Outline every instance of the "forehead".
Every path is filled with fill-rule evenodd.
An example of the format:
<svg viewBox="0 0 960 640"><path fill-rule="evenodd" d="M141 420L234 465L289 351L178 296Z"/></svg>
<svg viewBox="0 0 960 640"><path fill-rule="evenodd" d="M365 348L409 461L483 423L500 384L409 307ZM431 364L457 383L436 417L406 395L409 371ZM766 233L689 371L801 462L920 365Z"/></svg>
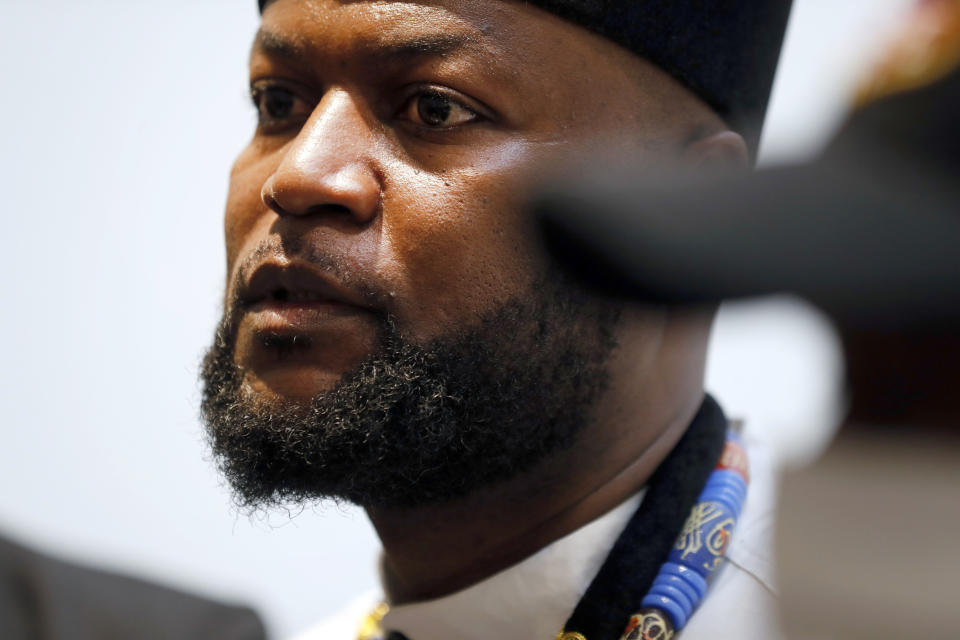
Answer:
<svg viewBox="0 0 960 640"><path fill-rule="evenodd" d="M550 81L579 80L589 74L599 81L613 69L623 81L624 72L635 75L637 66L644 64L638 57L588 30L528 3L509 0L443 0L421 1L347 0L274 0L266 6L253 51L284 56L349 64L369 61L378 64L391 60L422 56L471 58L474 63L481 62L491 69L523 76L523 83L528 86L543 78Z"/></svg>
<svg viewBox="0 0 960 640"><path fill-rule="evenodd" d="M264 11L263 24L254 43L254 50L284 56L363 56L444 55L456 52L509 56L521 49L520 33L543 32L544 25L539 25L537 12L525 11L522 5L496 1L474 2L455 1L431 2L322 0L273 0ZM528 36L525 43L528 47L539 43ZM518 29L515 23L519 18L521 22Z"/></svg>

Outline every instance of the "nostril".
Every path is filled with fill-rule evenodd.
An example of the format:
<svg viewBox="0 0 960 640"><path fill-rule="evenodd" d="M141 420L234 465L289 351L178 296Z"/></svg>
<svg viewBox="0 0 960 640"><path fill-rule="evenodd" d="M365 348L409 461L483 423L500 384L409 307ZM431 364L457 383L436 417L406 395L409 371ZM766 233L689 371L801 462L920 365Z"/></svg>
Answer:
<svg viewBox="0 0 960 640"><path fill-rule="evenodd" d="M331 203L313 205L306 213L309 215L344 215L351 216L352 212L350 208L344 205Z"/></svg>

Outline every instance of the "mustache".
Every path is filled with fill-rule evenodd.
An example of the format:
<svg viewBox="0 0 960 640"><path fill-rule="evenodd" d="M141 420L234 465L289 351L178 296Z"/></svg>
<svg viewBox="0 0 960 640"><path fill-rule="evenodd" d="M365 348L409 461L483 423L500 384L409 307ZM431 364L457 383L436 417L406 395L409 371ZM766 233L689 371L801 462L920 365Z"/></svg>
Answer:
<svg viewBox="0 0 960 640"><path fill-rule="evenodd" d="M286 264L294 261L308 266L315 271L322 272L342 286L355 292L367 302L372 309L379 310L386 319L393 300L393 295L382 285L369 276L361 272L349 261L325 251L321 248L299 239L288 239L273 235L259 243L246 255L240 261L228 286L229 295L226 301L224 317L234 323L243 309L241 294L244 285L248 283L254 271L263 264L271 262Z"/></svg>

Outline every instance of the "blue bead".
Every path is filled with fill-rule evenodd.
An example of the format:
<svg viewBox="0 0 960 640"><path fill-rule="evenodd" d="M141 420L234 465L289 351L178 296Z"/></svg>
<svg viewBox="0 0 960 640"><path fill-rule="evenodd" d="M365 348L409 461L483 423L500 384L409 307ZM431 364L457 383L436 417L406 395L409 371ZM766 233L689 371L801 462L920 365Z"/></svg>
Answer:
<svg viewBox="0 0 960 640"><path fill-rule="evenodd" d="M664 564L661 570L661 574L675 576L681 579L689 585L696 592L698 599L702 599L706 595L707 586L706 582L699 573L676 563L669 562Z"/></svg>
<svg viewBox="0 0 960 640"><path fill-rule="evenodd" d="M728 495L738 507L744 502L745 494L734 487L728 486L718 486L705 489L700 498L701 502L709 499L711 495L719 494Z"/></svg>
<svg viewBox="0 0 960 640"><path fill-rule="evenodd" d="M672 587L682 592L687 599L691 602L692 608L696 607L702 597L689 583L679 576L672 575L662 570L654 582L654 586L663 585Z"/></svg>
<svg viewBox="0 0 960 640"><path fill-rule="evenodd" d="M739 483L734 480L718 478L707 483L700 495L702 495L711 491L720 490L729 491L737 495L739 500L742 501L746 498L747 488L743 483Z"/></svg>
<svg viewBox="0 0 960 640"><path fill-rule="evenodd" d="M664 584L657 584L656 582L650 590L648 594L661 596L670 599L682 609L685 617L689 617L695 606L696 602L691 601L682 591L670 585Z"/></svg>
<svg viewBox="0 0 960 640"><path fill-rule="evenodd" d="M742 486L732 481L720 480L707 484L701 494L701 496L708 493L716 491L726 491L738 496L738 500L742 501L746 496L746 489Z"/></svg>
<svg viewBox="0 0 960 640"><path fill-rule="evenodd" d="M668 561L691 568L707 578L719 564L730 538L736 519L736 510L728 503L733 499L727 495L715 494L711 500L703 501L696 505L668 557Z"/></svg>
<svg viewBox="0 0 960 640"><path fill-rule="evenodd" d="M746 482L737 474L729 471L714 471L711 475L706 484L704 489L705 491L717 486L730 487L745 495L747 490Z"/></svg>
<svg viewBox="0 0 960 640"><path fill-rule="evenodd" d="M729 492L714 491L702 496L699 504L712 504L713 508L724 512L724 515L733 515L735 519L738 515L738 511L737 507L739 502L736 497Z"/></svg>
<svg viewBox="0 0 960 640"><path fill-rule="evenodd" d="M745 484L742 478L737 473L727 470L714 470L710 475L705 486L709 486L716 483L733 484L740 486Z"/></svg>
<svg viewBox="0 0 960 640"><path fill-rule="evenodd" d="M740 501L735 495L728 491L715 491L702 495L700 503L710 502L722 504L724 510L729 512L735 519L739 518L740 508Z"/></svg>

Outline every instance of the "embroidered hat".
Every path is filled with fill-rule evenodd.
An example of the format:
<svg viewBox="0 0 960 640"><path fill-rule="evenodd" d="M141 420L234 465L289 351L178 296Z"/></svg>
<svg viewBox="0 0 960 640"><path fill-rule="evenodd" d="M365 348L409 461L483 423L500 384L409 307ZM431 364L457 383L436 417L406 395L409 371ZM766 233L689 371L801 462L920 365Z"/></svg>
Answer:
<svg viewBox="0 0 960 640"><path fill-rule="evenodd" d="M665 70L699 96L744 137L752 151L756 151L792 0L527 0L533 4L606 37ZM258 0L261 12L270 0Z"/></svg>

